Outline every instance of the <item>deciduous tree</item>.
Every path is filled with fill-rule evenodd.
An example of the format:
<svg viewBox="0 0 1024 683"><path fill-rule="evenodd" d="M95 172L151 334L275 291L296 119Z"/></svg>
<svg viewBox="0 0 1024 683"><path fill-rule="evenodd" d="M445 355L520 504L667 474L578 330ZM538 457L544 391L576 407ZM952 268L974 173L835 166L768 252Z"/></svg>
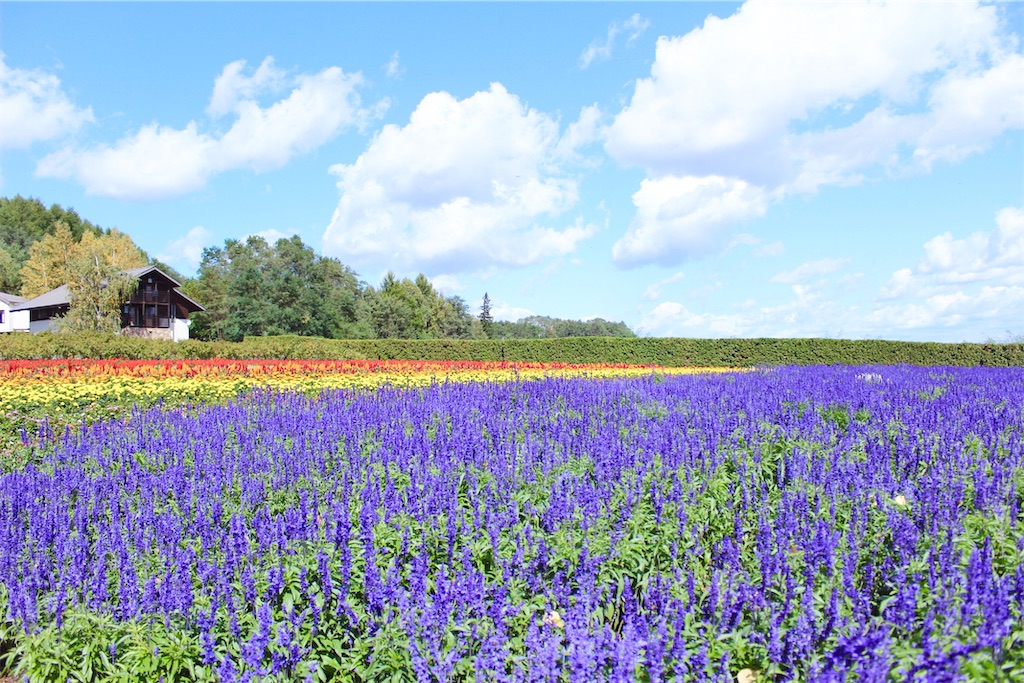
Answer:
<svg viewBox="0 0 1024 683"><path fill-rule="evenodd" d="M21 296L32 298L68 283L72 277L71 265L78 245L73 236L67 223L58 220L53 233L44 237L30 246L28 259L21 270Z"/></svg>

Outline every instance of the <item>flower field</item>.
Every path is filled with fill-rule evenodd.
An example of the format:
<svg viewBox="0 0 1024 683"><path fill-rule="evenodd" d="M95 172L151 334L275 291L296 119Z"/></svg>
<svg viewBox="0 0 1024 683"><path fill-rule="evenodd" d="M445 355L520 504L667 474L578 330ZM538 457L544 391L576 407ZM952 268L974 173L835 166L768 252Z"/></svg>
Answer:
<svg viewBox="0 0 1024 683"><path fill-rule="evenodd" d="M45 418L45 430L57 434L93 421L127 416L135 408L160 404L166 406L190 406L222 403L259 387L297 391L313 395L329 389L368 390L384 386L409 387L447 381L504 381L551 376L580 376L597 377L650 375L652 367L611 364L518 363L461 361L265 360L120 360L68 359L0 361L0 470L23 464L25 452L16 446L25 440L23 434L37 434ZM718 371L714 368L657 368L660 375Z"/></svg>
<svg viewBox="0 0 1024 683"><path fill-rule="evenodd" d="M62 361L0 366L0 408L20 434L8 457L24 457L0 477L0 669L35 680L294 681L1012 681L1024 675L1024 369L789 367L740 373L673 374L648 368L411 363L322 366L305 362L170 362L129 364ZM77 429L20 433L26 419L59 414L66 425L76 410L88 413Z"/></svg>

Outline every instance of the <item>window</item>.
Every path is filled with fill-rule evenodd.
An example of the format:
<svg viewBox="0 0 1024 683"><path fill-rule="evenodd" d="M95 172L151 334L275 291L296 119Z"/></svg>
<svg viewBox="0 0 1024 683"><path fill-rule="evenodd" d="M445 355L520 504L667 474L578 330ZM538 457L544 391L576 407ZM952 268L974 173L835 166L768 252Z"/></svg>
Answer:
<svg viewBox="0 0 1024 683"><path fill-rule="evenodd" d="M2 309L0 309L0 324L3 324L4 322L5 311Z"/></svg>

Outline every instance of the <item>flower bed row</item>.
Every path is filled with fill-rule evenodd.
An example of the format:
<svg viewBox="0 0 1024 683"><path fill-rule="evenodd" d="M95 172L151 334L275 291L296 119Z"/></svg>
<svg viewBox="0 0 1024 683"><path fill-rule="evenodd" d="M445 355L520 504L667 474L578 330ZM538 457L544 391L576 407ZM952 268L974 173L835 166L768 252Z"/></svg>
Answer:
<svg viewBox="0 0 1024 683"><path fill-rule="evenodd" d="M255 391L223 405L188 411L161 409L134 412L130 422L101 422L59 440L39 463L0 478L0 610L10 666L32 680L148 680L683 681L734 680L873 681L1018 680L1024 673L1024 376L1019 369L818 368L721 375L611 379L561 378L321 393Z"/></svg>
<svg viewBox="0 0 1024 683"><path fill-rule="evenodd" d="M518 363L461 361L289 360L108 360L70 359L0 361L0 469L22 466L27 456L22 446L40 430L57 434L85 423L125 416L135 407L145 408L159 403L168 406L220 404L258 387L293 390L313 395L326 390L363 390L386 386L422 386L438 382L506 381L549 376L577 376L602 377L713 372L715 368L659 368L613 364Z"/></svg>

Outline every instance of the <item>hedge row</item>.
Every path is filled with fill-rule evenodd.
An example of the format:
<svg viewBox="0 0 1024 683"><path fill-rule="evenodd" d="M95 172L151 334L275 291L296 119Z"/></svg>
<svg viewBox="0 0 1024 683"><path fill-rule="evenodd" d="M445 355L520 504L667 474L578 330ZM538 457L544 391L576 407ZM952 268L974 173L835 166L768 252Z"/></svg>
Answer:
<svg viewBox="0 0 1024 683"><path fill-rule="evenodd" d="M177 359L182 358L279 359L372 359L525 361L581 363L623 363L640 365L745 367L769 365L850 364L898 364L964 366L1024 366L1024 344L921 343L874 340L804 339L587 338L480 340L335 340L293 336L249 338L239 343L189 340L177 343L161 340L149 340L109 334L15 334L0 335L0 359L79 358Z"/></svg>

